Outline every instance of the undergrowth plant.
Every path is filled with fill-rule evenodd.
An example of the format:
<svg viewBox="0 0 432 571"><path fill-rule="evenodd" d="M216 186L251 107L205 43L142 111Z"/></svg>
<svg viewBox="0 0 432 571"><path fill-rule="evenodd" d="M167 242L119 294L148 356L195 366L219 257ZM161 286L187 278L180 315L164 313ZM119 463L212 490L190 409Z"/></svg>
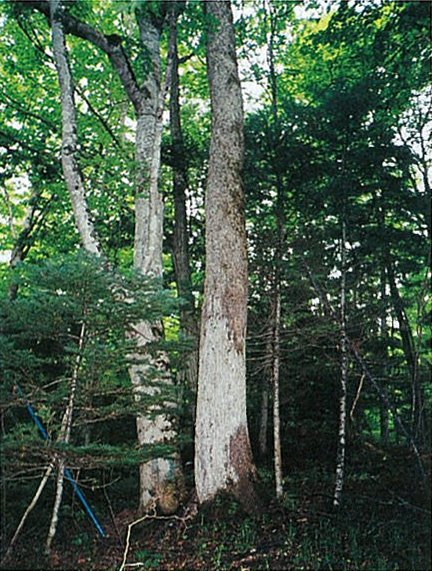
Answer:
<svg viewBox="0 0 432 571"><path fill-rule="evenodd" d="M156 449L141 450L136 445L135 416L151 407L156 414L158 403L152 395L138 400L133 396L128 370L134 359L144 360L149 357L141 353L131 332L134 323L159 319L173 311L174 301L162 288L161 284L132 273L123 276L100 261L81 254L22 266L15 279L18 292L16 299L2 298L0 308L0 351L2 419L2 478L9 500L3 505L8 523L14 522L31 497L18 484L32 478L30 489L34 492L38 477L53 458L61 458L73 472L79 470L81 479L91 472L93 488L96 469L110 466L135 467L144 459L171 454L172 449L162 444ZM49 440L44 440L26 410L28 402L46 431ZM72 416L70 439L63 438L65 410ZM175 402L177 397L171 388L172 395L159 390L160 406L166 401ZM158 385L158 371L148 366L148 385ZM14 503L17 492L20 499Z"/></svg>

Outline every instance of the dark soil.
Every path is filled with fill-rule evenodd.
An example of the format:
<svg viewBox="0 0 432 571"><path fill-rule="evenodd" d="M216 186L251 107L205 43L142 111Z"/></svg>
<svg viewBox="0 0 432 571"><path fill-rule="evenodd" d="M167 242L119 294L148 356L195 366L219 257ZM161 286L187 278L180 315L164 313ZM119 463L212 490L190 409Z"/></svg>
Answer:
<svg viewBox="0 0 432 571"><path fill-rule="evenodd" d="M314 466L287 477L283 506L270 502L265 512L255 516L247 515L235 500L218 500L213 508L196 512L193 504L182 508L175 517L149 516L132 527L125 569L162 570L255 570L322 569L411 570L426 571L430 569L430 506L412 470L412 459L393 453L391 461L378 450L365 450L364 458L358 457L352 463L345 485L343 507L336 512L332 507L332 474ZM41 555L46 529L32 527L23 533L9 562L2 569L29 570L119 570L125 556L128 525L139 518L132 510L123 510L104 522L107 538L97 539L85 520L69 527L70 535L63 528L56 538L54 549L49 557ZM271 489L271 480L266 485Z"/></svg>

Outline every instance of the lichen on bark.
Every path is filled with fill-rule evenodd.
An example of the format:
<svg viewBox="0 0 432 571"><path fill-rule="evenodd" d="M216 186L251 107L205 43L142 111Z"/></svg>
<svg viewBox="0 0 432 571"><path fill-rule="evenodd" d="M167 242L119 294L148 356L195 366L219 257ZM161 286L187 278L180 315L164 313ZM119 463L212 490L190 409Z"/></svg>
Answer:
<svg viewBox="0 0 432 571"><path fill-rule="evenodd" d="M242 175L244 147L242 99L237 67L232 16L230 2L210 1L205 4L206 11L214 25L209 34L207 49L207 65L212 107L212 128L206 198L206 275L201 330L195 449L195 478L197 494L200 503L210 502L220 493L233 493L245 506L252 506L256 500L254 488L255 473L248 435L246 412L246 378L245 345L247 313L247 270L246 239Z"/></svg>

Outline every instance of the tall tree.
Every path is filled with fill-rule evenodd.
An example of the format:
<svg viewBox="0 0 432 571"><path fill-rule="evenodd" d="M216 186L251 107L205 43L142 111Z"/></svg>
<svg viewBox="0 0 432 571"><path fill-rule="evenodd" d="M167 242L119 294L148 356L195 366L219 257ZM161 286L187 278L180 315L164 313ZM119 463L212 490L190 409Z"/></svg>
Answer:
<svg viewBox="0 0 432 571"><path fill-rule="evenodd" d="M199 333L198 318L195 308L195 303L192 291L191 270L189 255L189 242L186 200L186 191L188 187L188 172L180 109L180 86L179 67L180 63L177 42L177 29L173 30L175 35L170 94L170 128L172 151L174 210L173 244L172 251L174 269L179 296L184 300L180 316L180 326L182 335L191 346L185 354L184 365L180 373L183 377L192 401L192 417L195 417L195 405L198 371L198 341Z"/></svg>
<svg viewBox="0 0 432 571"><path fill-rule="evenodd" d="M245 343L247 312L247 264L242 173L244 148L242 95L237 66L233 21L230 2L211 0L205 7L210 26L207 47L207 62L212 111L212 129L206 199L206 275L201 327L199 372L195 442L195 481L199 502L211 501L219 492L231 492L248 508L253 509L255 498L253 483L255 472L250 446L246 413L246 378Z"/></svg>
<svg viewBox="0 0 432 571"><path fill-rule="evenodd" d="M342 215L341 260L340 311L340 347L341 361L340 384L339 411L339 426L336 465L336 478L333 505L337 507L341 504L345 467L346 445L347 400L347 388L349 357L349 351L347 342L346 327L346 273L347 259L346 244L347 240L346 231L346 208L345 206Z"/></svg>
<svg viewBox="0 0 432 571"><path fill-rule="evenodd" d="M63 169L73 205L76 222L84 248L91 253L99 255L101 251L88 211L83 181L77 159L77 131L72 80L66 56L64 33L70 33L87 40L107 54L134 108L136 119L136 161L138 166L136 180L134 266L137 271L146 276L160 279L162 274L163 214L163 200L158 185L163 112L166 95L170 81L171 62L167 63L167 77L163 88L161 82L160 38L167 15L167 8L163 2L155 7L142 5L136 7L135 14L139 35L143 80L140 85L119 36L106 35L90 25L77 19L57 3L37 1L28 3L48 16L53 8L53 44L61 88L62 108ZM161 349L153 353L151 364L148 358L142 359L137 355L134 364L130 368L131 379L137 399L147 408L143 413L137 416L137 430L139 444L144 447L165 443L173 443L176 435L173 420L173 401L166 394L171 392L173 382L167 353ZM150 462L144 462L140 467L140 510L146 510L155 503L173 506L175 502L173 498L168 499L170 489L173 497L177 494L175 481L180 478L179 462L172 458L156 458ZM157 320L153 322L141 322L134 325L131 335L136 338L138 350L161 340L163 336L162 322ZM172 18L177 17L174 7L170 12ZM146 399L154 402L144 405ZM172 48L169 53L172 62Z"/></svg>
<svg viewBox="0 0 432 571"><path fill-rule="evenodd" d="M275 250L275 268L273 280L273 311L274 317L273 321L272 374L273 396L273 427L275 487L276 497L281 501L283 493L282 453L280 431L280 343L281 315L282 308L281 299L281 290L285 219L284 212L283 180L281 154L281 129L278 105L278 90L277 77L275 69L275 46L277 27L277 15L271 2L267 2L263 5L268 12L269 25L267 58L269 70L269 85L271 96L271 110L275 135L274 147L275 157L273 171L274 169L276 192L275 211L276 233L275 239L276 243Z"/></svg>
<svg viewBox="0 0 432 571"><path fill-rule="evenodd" d="M165 82L161 87L161 72L160 39L165 18L164 14L153 14L145 6L137 7L136 14L140 37L142 53L146 59L145 80L141 88L140 106L137 112L136 158L139 166L137 180L137 191L135 203L135 218L134 267L145 276L162 278L163 219L164 215L163 198L159 188L159 178L164 105L170 83L175 42L175 26L176 12L174 3L171 12L171 34ZM168 354L160 349L155 355L150 366L139 362L131 367L131 380L136 389L138 401L143 393L153 398L159 395L160 402L150 407L149 413L137 417L138 440L141 446L173 442L176 436L172 401L166 392L173 384ZM143 512L156 502L164 512L175 511L178 505L178 489L181 472L179 462L177 458L159 458L140 465L140 507ZM143 322L136 324L134 334L139 348L160 341L163 337L163 323L159 320L154 322ZM157 371L157 384L152 383L152 371ZM161 378L165 387L160 386ZM166 395L160 399L161 393Z"/></svg>

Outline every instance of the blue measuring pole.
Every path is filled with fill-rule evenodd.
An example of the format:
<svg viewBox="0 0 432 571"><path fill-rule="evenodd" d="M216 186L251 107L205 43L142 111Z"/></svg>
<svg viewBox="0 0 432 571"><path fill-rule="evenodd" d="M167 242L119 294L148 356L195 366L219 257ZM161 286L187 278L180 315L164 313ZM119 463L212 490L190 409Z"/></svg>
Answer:
<svg viewBox="0 0 432 571"><path fill-rule="evenodd" d="M65 467L64 472L66 477L70 482L73 488L83 505L88 514L102 537L107 537L103 529L99 523L94 513L90 507L83 494L79 488L76 482L73 478L69 470ZM48 443L52 443L45 429L35 413L28 400L25 405L30 415L44 438ZM23 398L27 400L20 386L16 382L16 387L19 393Z"/></svg>
<svg viewBox="0 0 432 571"><path fill-rule="evenodd" d="M69 480L74 490L84 506L97 529L102 537L105 537L106 535L103 529L99 523L94 513L87 502L83 494L79 488L77 484L73 478L69 470L66 467L64 470L66 478Z"/></svg>

